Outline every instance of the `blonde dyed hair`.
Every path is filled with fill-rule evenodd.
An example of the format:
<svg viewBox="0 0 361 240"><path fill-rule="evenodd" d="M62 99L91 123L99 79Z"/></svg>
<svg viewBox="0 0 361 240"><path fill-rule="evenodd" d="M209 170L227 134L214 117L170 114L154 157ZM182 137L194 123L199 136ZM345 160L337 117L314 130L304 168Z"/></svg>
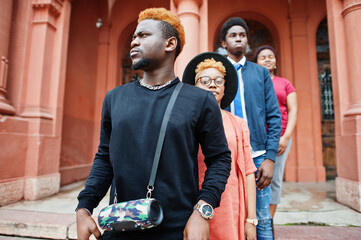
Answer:
<svg viewBox="0 0 361 240"><path fill-rule="evenodd" d="M197 74L201 71L208 68L214 68L221 72L225 77L226 75L226 69L222 63L223 62L217 61L215 61L214 58L210 58L212 59L206 59L198 64L196 69L195 72Z"/></svg>
<svg viewBox="0 0 361 240"><path fill-rule="evenodd" d="M185 43L185 34L183 25L181 23L179 18L170 11L164 8L148 8L141 12L138 17L138 23L139 23L144 20L149 19L157 20L166 22L168 23L177 31L180 42L180 52L181 52Z"/></svg>

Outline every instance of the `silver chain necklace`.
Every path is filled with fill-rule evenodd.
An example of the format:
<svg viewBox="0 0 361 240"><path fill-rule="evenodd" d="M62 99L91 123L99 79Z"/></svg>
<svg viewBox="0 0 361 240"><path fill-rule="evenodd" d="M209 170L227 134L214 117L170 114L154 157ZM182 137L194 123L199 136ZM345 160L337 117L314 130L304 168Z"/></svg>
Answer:
<svg viewBox="0 0 361 240"><path fill-rule="evenodd" d="M139 81L140 85L147 88L151 90L158 90L167 86L168 85L173 81L171 80L162 85L159 85L153 86L145 83L143 79L140 79Z"/></svg>

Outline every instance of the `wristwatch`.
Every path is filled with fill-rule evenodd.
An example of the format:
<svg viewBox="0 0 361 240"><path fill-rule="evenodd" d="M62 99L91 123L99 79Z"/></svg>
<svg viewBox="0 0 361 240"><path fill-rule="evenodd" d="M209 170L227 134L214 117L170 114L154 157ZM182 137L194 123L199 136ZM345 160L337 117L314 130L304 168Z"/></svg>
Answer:
<svg viewBox="0 0 361 240"><path fill-rule="evenodd" d="M246 222L253 224L255 226L259 225L258 224L258 220L256 219L255 219L246 218Z"/></svg>
<svg viewBox="0 0 361 240"><path fill-rule="evenodd" d="M193 208L194 210L198 210L202 217L208 220L212 218L214 214L214 210L212 206L210 204L206 203L197 203Z"/></svg>

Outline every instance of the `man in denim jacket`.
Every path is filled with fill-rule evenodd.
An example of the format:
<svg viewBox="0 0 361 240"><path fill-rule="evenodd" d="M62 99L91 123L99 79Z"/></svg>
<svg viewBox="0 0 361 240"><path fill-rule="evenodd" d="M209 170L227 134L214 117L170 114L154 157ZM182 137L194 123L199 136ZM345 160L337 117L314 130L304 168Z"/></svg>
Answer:
<svg viewBox="0 0 361 240"><path fill-rule="evenodd" d="M256 173L257 191L257 220L248 218L249 224L257 225L257 239L273 239L271 223L272 220L269 212L270 190L269 186L272 181L273 173L273 167L277 152L281 130L281 116L277 99L269 73L267 69L256 64L246 60L245 53L248 43L248 27L244 20L240 18L231 18L223 24L221 31L221 36L222 46L227 50L228 58L235 67L238 73L239 85L238 91L235 99L228 110L247 121L250 132L251 148L252 156L255 164L258 169Z"/></svg>

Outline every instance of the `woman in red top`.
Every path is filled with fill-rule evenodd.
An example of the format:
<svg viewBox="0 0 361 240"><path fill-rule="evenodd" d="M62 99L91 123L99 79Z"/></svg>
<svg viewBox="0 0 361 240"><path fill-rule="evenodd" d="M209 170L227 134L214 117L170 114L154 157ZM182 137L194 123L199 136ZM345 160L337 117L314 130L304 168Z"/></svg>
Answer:
<svg viewBox="0 0 361 240"><path fill-rule="evenodd" d="M231 63L226 58L219 54L215 53L202 53L193 58L187 66L183 76L183 82L188 83L209 91L213 93L221 109L224 128L232 158L231 172L227 182L226 188L222 196L220 207L215 210L215 215L210 221L210 240L221 240L256 239L256 227L257 223L256 214L256 190L254 173L256 170L250 151L250 144L249 131L246 122L242 119L226 111L222 110L232 102L236 94L238 83L237 73ZM200 149L198 156L199 176L199 183L202 184L205 176L206 166L204 163L204 157Z"/></svg>
<svg viewBox="0 0 361 240"><path fill-rule="evenodd" d="M297 121L297 101L296 90L291 83L287 79L276 76L275 72L277 60L277 55L276 51L272 46L264 45L256 49L253 60L255 62L262 66L266 67L269 71L273 82L274 87L278 100L282 117L282 127L281 136L279 144L279 148L274 166L273 178L271 185L271 193L270 206L269 208L271 216L274 217L277 206L280 202L280 200L285 163L290 149L292 140L291 137Z"/></svg>

